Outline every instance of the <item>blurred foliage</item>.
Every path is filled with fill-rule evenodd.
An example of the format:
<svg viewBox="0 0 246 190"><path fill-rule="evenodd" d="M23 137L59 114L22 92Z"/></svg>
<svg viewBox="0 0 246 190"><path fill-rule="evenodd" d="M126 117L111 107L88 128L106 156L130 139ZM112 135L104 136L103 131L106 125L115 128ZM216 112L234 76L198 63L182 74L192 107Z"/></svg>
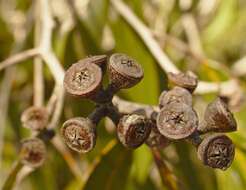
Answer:
<svg viewBox="0 0 246 190"><path fill-rule="evenodd" d="M113 52L123 52L135 58L144 68L145 76L142 82L134 88L121 92L120 96L128 100L154 105L158 102L158 97L161 91L167 88L166 76L142 40L130 25L121 17L110 3L110 0L77 0L78 7L74 7L64 0L51 0L55 21L52 44L56 54L65 68L69 67L75 61L89 55L104 53L109 55ZM80 181L75 177L61 155L53 146L49 144L48 157L43 167L36 170L23 180L18 189L33 190L43 189L48 190L62 189L66 190L79 189L94 190L101 189L110 190L167 189L166 185L161 183L150 149L145 145L133 151L124 149L114 140L116 136L105 126L107 122L102 121L99 126L97 146L91 153L84 155L79 155L71 151L77 162L82 175L89 175ZM236 145L236 156L232 166L226 171L213 170L203 166L197 158L195 148L185 143L174 144L162 151L163 158L180 183L180 188L190 190L244 190L246 185L246 116L246 105L241 105L240 110L235 114L239 127L239 131L230 135ZM216 60L229 67L236 61L246 54L246 2L242 0L219 0L215 1L195 0L190 11L198 24L202 47L208 58ZM5 179L17 157L20 140L29 136L28 130L22 128L19 118L23 110L32 104L32 60L21 63L17 66L9 102L10 107L5 128L4 139L0 141L4 143L2 163L0 165L1 179ZM125 0L125 2L141 21L149 27L160 39L165 38L166 33L187 43L188 41L180 21L184 13L179 6L180 1L174 0ZM30 13L34 15L33 5L36 1L24 0L1 0L0 9L0 60L6 59L15 48L15 38L24 31L23 24ZM210 81L223 81L229 77L224 70L216 70L208 65L200 64L170 44L166 40L163 49L179 68L185 70L190 69L197 73L201 79ZM67 119L74 116L86 116L93 109L93 104L87 101L66 97L65 106L60 125ZM52 90L54 82L48 68L45 67L45 97L47 102ZM33 37L34 20L30 23L31 30L23 47L27 48L34 44ZM206 103L217 95L210 94L196 98L202 104ZM4 72L0 72L0 81L4 79ZM240 82L245 87L245 79ZM74 18L74 25L70 22ZM4 180L0 180L0 186Z"/></svg>

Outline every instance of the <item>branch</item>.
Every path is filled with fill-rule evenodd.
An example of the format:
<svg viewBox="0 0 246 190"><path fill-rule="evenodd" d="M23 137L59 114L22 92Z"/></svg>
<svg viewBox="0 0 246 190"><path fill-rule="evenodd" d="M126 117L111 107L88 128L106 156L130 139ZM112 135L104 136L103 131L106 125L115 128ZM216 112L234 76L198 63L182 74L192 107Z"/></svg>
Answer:
<svg viewBox="0 0 246 190"><path fill-rule="evenodd" d="M56 127L57 126L62 113L64 103L64 99L65 93L63 87L63 85L58 85L54 88L56 88L55 92L56 94L56 100L54 112L53 112L51 121L49 125L46 127L52 129Z"/></svg>
<svg viewBox="0 0 246 190"><path fill-rule="evenodd" d="M12 67L13 68L8 68L4 74L3 80L0 89L0 129L0 171L4 170L3 169L2 167L3 165L2 159L4 144L4 136L6 125L6 120L9 108L9 102L11 89L15 74L15 72L16 68ZM2 172L0 172L0 176L2 176ZM0 181L0 185L2 184Z"/></svg>
<svg viewBox="0 0 246 190"><path fill-rule="evenodd" d="M233 74L235 74L237 76L242 76L246 74L246 56L245 56L240 59L233 65L232 70Z"/></svg>
<svg viewBox="0 0 246 190"><path fill-rule="evenodd" d="M168 72L172 72L176 73L180 71L178 69L171 61L163 52L159 45L155 40L151 32L148 27L145 26L134 14L121 0L111 0L111 2L114 7L120 14L133 28L139 35L142 39L152 54L164 71Z"/></svg>
<svg viewBox="0 0 246 190"><path fill-rule="evenodd" d="M114 7L119 13L129 24L136 32L138 34L150 51L155 59L156 59L158 63L165 72L170 72L177 73L181 71L172 63L172 62L162 50L160 46L156 40L154 39L152 34L148 27L143 24L137 17L122 0L111 0L111 3ZM223 82L220 84L217 83L200 81L197 88L195 92L197 94L201 94L215 92L219 92L220 88L225 85L224 84Z"/></svg>
<svg viewBox="0 0 246 190"><path fill-rule="evenodd" d="M199 32L194 18L192 14L190 13L186 13L181 17L181 21L186 35L187 36L190 47L193 52L198 55L204 57L204 54L200 39Z"/></svg>
<svg viewBox="0 0 246 190"><path fill-rule="evenodd" d="M82 174L80 170L80 168L77 163L68 149L63 143L59 136L56 135L51 141L52 144L63 157L65 161L66 161L70 169L76 178L80 181L82 181Z"/></svg>
<svg viewBox="0 0 246 190"><path fill-rule="evenodd" d="M22 166L22 167L19 171L16 177L15 183L13 184L13 188L14 190L18 190L20 185L21 185L21 183L25 177L26 178L30 173L32 173L34 170L35 169L27 166Z"/></svg>
<svg viewBox="0 0 246 190"><path fill-rule="evenodd" d="M179 189L178 186L177 178L176 177L168 167L164 161L163 161L159 150L155 148L152 148L152 154L153 156L157 167L161 178L162 183L170 190L177 190Z"/></svg>
<svg viewBox="0 0 246 190"><path fill-rule="evenodd" d="M41 24L41 36L40 45L41 53L42 57L48 66L51 72L55 79L56 83L56 90L54 90L56 94L57 98L54 113L51 120L49 127L49 128L53 128L56 127L62 112L64 101L64 91L63 86L64 70L59 61L52 50L51 43L52 39L53 19L50 11L49 2L48 0L40 0L40 4Z"/></svg>
<svg viewBox="0 0 246 190"><path fill-rule="evenodd" d="M230 80L222 82L209 82L199 81L198 85L194 93L197 94L214 93L220 92L218 93L221 95L230 96L237 92L240 88L240 87L237 80L235 79L230 79Z"/></svg>
<svg viewBox="0 0 246 190"><path fill-rule="evenodd" d="M145 112L146 117L150 118L153 112L157 111L160 109L156 106L152 106L138 103L127 101L122 99L117 96L114 96L112 100L112 101L115 107L116 106L120 113L127 114L129 114L137 111L141 111L141 110Z"/></svg>
<svg viewBox="0 0 246 190"><path fill-rule="evenodd" d="M41 53L40 52L38 48L33 48L35 49L26 50L20 53L14 55L10 57L4 61L0 62L0 71L19 62L25 61L26 60L35 56L37 56Z"/></svg>
<svg viewBox="0 0 246 190"><path fill-rule="evenodd" d="M33 87L34 94L33 96L34 100L34 105L39 107L42 106L43 106L44 98L44 83L43 70L43 66L42 59L39 57L35 57L34 60L34 71L33 75L34 80ZM36 1L35 6L36 17L35 30L35 38L34 40L35 46L38 46L40 39L40 19L39 14L40 16L39 9L39 3L40 2Z"/></svg>
<svg viewBox="0 0 246 190"><path fill-rule="evenodd" d="M51 43L52 39L52 35L53 23L52 16L50 11L49 2L48 0L40 0L41 20L41 35L40 46L42 58L44 59L56 81L57 84L62 85L63 83L64 74L64 70L59 62L59 61L52 50Z"/></svg>
<svg viewBox="0 0 246 190"><path fill-rule="evenodd" d="M3 182L2 190L11 190L13 188L16 178L16 177L23 167L23 166L19 160L18 160L14 163L13 167L10 172L8 176L7 175L7 180L6 178L4 184Z"/></svg>

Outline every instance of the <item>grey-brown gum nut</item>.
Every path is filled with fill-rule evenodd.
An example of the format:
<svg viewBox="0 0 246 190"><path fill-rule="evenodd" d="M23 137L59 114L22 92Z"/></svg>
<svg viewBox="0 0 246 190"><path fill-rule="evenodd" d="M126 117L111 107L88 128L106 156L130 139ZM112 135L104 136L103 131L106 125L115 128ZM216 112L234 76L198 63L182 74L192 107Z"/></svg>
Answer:
<svg viewBox="0 0 246 190"><path fill-rule="evenodd" d="M22 143L20 151L20 161L25 165L27 165L33 168L35 168L39 167L44 163L46 156L47 153L45 144L41 139L35 138L30 138L22 141Z"/></svg>
<svg viewBox="0 0 246 190"><path fill-rule="evenodd" d="M96 133L95 126L91 121L90 119L81 117L76 117L78 118L73 118L66 121L63 125L61 129L61 134L64 140L68 146L69 147L73 150L80 153L86 153L92 150L94 147L96 143Z"/></svg>
<svg viewBox="0 0 246 190"><path fill-rule="evenodd" d="M33 130L41 130L47 127L49 117L48 114L47 110L45 109L46 108L33 106L28 108L22 113L21 118L22 125L26 128Z"/></svg>
<svg viewBox="0 0 246 190"><path fill-rule="evenodd" d="M151 132L147 140L146 139L146 144L150 147L164 148L168 146L169 145L171 141L167 138L161 134L157 128L156 124L152 122Z"/></svg>
<svg viewBox="0 0 246 190"><path fill-rule="evenodd" d="M92 62L84 61L78 61L80 62L74 64L66 71L64 79L64 86L66 91L71 95L86 98L90 98L95 96L101 88L102 86L102 70L99 66Z"/></svg>
<svg viewBox="0 0 246 190"><path fill-rule="evenodd" d="M137 63L137 61L124 54L116 53L109 58L109 60L108 69L110 81L112 86L117 89L123 89L130 88L134 86L138 83L140 82L143 77L144 74L141 65Z"/></svg>
<svg viewBox="0 0 246 190"><path fill-rule="evenodd" d="M229 132L236 131L237 129L237 125L236 120L235 120L233 115L230 111L227 105L222 99L218 97L212 102L208 105L205 111L204 118L204 124L200 126L199 126L198 130L204 132Z"/></svg>
<svg viewBox="0 0 246 190"><path fill-rule="evenodd" d="M167 138L174 140L184 139L189 137L190 136L196 131L199 121L198 122L198 117L195 111L191 107L186 104L178 102L172 102L172 103L165 105L160 111L157 117L157 127L160 133L166 137Z"/></svg>
<svg viewBox="0 0 246 190"><path fill-rule="evenodd" d="M151 131L151 123L143 116L135 114L131 114L133 115L126 115L121 118L119 123L117 127L117 133L119 141L126 147L129 148L136 148L143 144L148 137Z"/></svg>
<svg viewBox="0 0 246 190"><path fill-rule="evenodd" d="M181 87L175 87L169 91L163 91L161 95L160 94L159 103L159 107L161 108L168 104L172 103L174 102L187 104L188 106L192 106L192 97L191 93L187 90Z"/></svg>
<svg viewBox="0 0 246 190"><path fill-rule="evenodd" d="M85 62L93 63L101 67L102 67L107 64L107 60L108 56L106 55L92 55L94 56L89 56L83 59L78 61L80 63L87 63Z"/></svg>
<svg viewBox="0 0 246 190"><path fill-rule="evenodd" d="M170 82L177 86L179 86L185 88L191 92L192 93L195 89L197 86L198 82L197 77L193 74L188 73L190 72L185 73L179 72L181 73L170 73L172 72L168 73L168 78Z"/></svg>
<svg viewBox="0 0 246 190"><path fill-rule="evenodd" d="M198 157L203 163L203 164L208 166L212 168L216 168L220 169L225 170L232 164L234 158L235 152L235 147L231 139L226 136L222 134L214 134L205 138L199 146L198 149L197 154L198 152Z"/></svg>

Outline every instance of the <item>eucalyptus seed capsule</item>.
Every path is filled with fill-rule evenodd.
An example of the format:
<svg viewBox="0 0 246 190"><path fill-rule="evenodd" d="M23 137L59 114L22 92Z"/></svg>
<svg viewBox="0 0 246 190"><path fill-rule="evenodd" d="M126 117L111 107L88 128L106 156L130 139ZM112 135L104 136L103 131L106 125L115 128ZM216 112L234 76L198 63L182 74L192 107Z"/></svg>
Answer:
<svg viewBox="0 0 246 190"><path fill-rule="evenodd" d="M161 95L159 97L159 107L162 108L164 106L163 101L164 103L164 98L168 91L167 90L163 90L165 91L162 91Z"/></svg>
<svg viewBox="0 0 246 190"><path fill-rule="evenodd" d="M183 88L179 87L174 87L173 89L167 92L165 91L162 93L159 99L159 107L161 108L168 104L173 103L171 102L183 103L189 105L187 106L192 106L192 97L191 93L187 90Z"/></svg>
<svg viewBox="0 0 246 190"><path fill-rule="evenodd" d="M161 134L170 139L176 139L176 140L180 139L184 139L188 137L193 134L196 130L198 125L198 117L195 111L191 107L186 104L179 102L180 103L174 102L164 106L160 111L157 117L157 127Z"/></svg>
<svg viewBox="0 0 246 190"><path fill-rule="evenodd" d="M42 107L40 107L32 106L34 107L30 107L23 112L21 116L21 121L23 126L29 129L34 130L40 130L44 129L47 126L48 122L48 113L46 109Z"/></svg>
<svg viewBox="0 0 246 190"><path fill-rule="evenodd" d="M150 121L143 116L141 115L134 114L130 115L126 115L121 118L117 127L117 134L120 141L125 147L130 148L136 148L143 144L148 137L151 131L151 125Z"/></svg>
<svg viewBox="0 0 246 190"><path fill-rule="evenodd" d="M76 117L78 118L73 118L66 121L63 125L61 129L61 133L63 138L66 143L71 149L80 153L86 153L92 150L94 147L96 143L96 133L95 126L91 121L90 119L81 117Z"/></svg>
<svg viewBox="0 0 246 190"><path fill-rule="evenodd" d="M211 132L229 132L236 131L237 129L237 125L236 120L235 120L233 115L230 111L226 103L220 98L217 98L207 106L204 116L204 123L198 127L198 130L202 132L202 133Z"/></svg>
<svg viewBox="0 0 246 190"><path fill-rule="evenodd" d="M67 92L72 95L87 98L91 98L96 95L101 88L102 84L102 71L100 67L92 61L84 61L82 60L77 63L74 64L66 71L64 79L64 86ZM85 58L88 59L90 58Z"/></svg>
<svg viewBox="0 0 246 190"><path fill-rule="evenodd" d="M110 57L108 66L109 76L111 84L115 90L130 88L137 84L139 82L140 82L144 75L142 67L135 60L124 54L119 53L115 53Z"/></svg>
<svg viewBox="0 0 246 190"><path fill-rule="evenodd" d="M235 152L235 147L231 139L226 136L222 134L214 134L204 139L198 148L198 157L203 163L203 164L208 166L212 168L216 168L220 169L225 170L231 165L234 158Z"/></svg>
<svg viewBox="0 0 246 190"><path fill-rule="evenodd" d="M47 152L46 153L46 148L45 144L41 139L37 138L30 138L22 141L22 144L20 152L20 159L22 163L31 167L36 168L41 166L45 160Z"/></svg>
<svg viewBox="0 0 246 190"><path fill-rule="evenodd" d="M175 85L175 86L179 86L185 88L191 92L193 92L197 86L198 82L197 78L194 74L188 73L190 72L185 73L179 72L181 73L168 73L168 77L169 81Z"/></svg>
<svg viewBox="0 0 246 190"><path fill-rule="evenodd" d="M95 56L90 56L86 58L79 61L79 62L83 63L87 62L97 64L95 65L101 66L106 65L107 61L107 55L93 55Z"/></svg>
<svg viewBox="0 0 246 190"><path fill-rule="evenodd" d="M166 138L166 137L161 134L157 128L156 124L152 122L151 132L147 140L146 139L146 144L150 147L154 147L163 148L167 147L170 143L170 140Z"/></svg>

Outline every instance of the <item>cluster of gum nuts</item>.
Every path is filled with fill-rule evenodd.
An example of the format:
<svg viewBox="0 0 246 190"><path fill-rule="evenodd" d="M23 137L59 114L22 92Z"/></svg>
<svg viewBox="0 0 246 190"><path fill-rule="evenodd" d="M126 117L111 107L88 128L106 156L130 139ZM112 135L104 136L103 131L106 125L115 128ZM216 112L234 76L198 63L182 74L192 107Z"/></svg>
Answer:
<svg viewBox="0 0 246 190"><path fill-rule="evenodd" d="M196 113L192 106L192 94L197 85L197 78L191 73L168 73L168 78L171 85L171 89L162 93L159 100L159 111L152 110L151 114L146 115L137 111L128 115L121 114L113 104L112 99L115 93L122 89L131 88L143 79L143 71L141 67L135 60L124 54L115 53L108 58L104 55L88 57L74 64L67 70L64 80L64 86L67 92L72 95L78 97L87 98L95 102L96 106L92 113L86 118L82 117L78 117L70 119L64 123L61 132L66 144L72 149L81 153L86 153L93 149L96 143L96 126L103 117L108 117L114 122L117 127L117 135L120 142L127 148L136 148L145 143L151 147L165 148L172 142L180 140L190 140L197 148L198 157L204 164L213 168L226 169L230 166L233 160L235 152L235 148L232 142L227 136L221 133L236 131L237 127L236 122L224 99L218 97L207 106L202 120L200 123ZM33 106L24 111L21 117L23 126L35 132L35 137L29 138L22 141L20 156L21 163L33 167L38 167L42 165L46 156L46 147L45 142L49 140L54 134L46 128L50 119L46 108ZM105 89L102 83L105 72L108 72L109 79L109 83Z"/></svg>
<svg viewBox="0 0 246 190"><path fill-rule="evenodd" d="M180 140L187 140L196 146L199 159L207 166L224 170L230 166L234 158L235 148L230 138L222 133L236 131L237 129L237 124L224 99L218 97L207 106L202 120L200 123L196 112L192 106L192 94L197 85L197 78L192 72L173 74L175 73L167 73L171 88L161 94L159 101L159 111L153 111L150 117L140 113L123 114L118 111L117 107L113 105L112 100L113 96L120 90L130 88L140 82L143 77L143 70L139 64L134 59L124 54L116 53L109 56L103 55L91 56L79 61L71 66L66 72L64 79L64 85L65 89L70 95L89 99L96 103L95 109L86 118L82 117L71 118L64 123L61 129L62 136L67 145L72 149L80 153L85 153L91 151L96 143L96 126L103 117L108 117L113 121L116 126L116 130L119 141L127 148L136 148L145 143L151 147L164 148L172 142ZM107 87L102 84L103 76L107 72L109 79Z"/></svg>

